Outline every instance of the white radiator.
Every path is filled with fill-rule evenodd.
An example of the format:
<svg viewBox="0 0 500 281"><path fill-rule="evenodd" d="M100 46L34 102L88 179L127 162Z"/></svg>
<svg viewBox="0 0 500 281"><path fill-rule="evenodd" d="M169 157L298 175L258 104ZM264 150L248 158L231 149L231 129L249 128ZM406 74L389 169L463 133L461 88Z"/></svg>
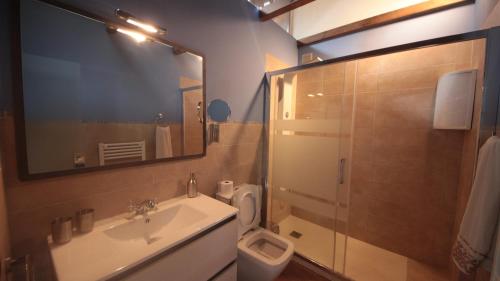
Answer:
<svg viewBox="0 0 500 281"><path fill-rule="evenodd" d="M141 142L117 143L111 143L107 144L103 143L99 143L98 147L99 149L99 161L100 167L104 165L106 161L111 160L117 160L135 158L139 158L142 160L146 160L145 141L139 141Z"/></svg>

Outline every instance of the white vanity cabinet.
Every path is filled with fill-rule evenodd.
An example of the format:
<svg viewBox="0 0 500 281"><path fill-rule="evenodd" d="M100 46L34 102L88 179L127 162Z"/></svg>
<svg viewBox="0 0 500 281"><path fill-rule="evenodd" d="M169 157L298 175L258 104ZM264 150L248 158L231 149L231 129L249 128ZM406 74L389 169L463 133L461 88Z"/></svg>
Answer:
<svg viewBox="0 0 500 281"><path fill-rule="evenodd" d="M237 279L237 263L235 262L225 269L219 274L210 281L236 281Z"/></svg>
<svg viewBox="0 0 500 281"><path fill-rule="evenodd" d="M160 203L157 210L149 213L147 221L142 215L131 218L125 214L97 222L95 228L91 233L75 236L70 242L63 245L54 244L48 239L55 272L59 281L205 281L209 280L226 281L236 281L237 235L237 209L204 195L200 195L195 198L187 198L183 196Z"/></svg>
<svg viewBox="0 0 500 281"><path fill-rule="evenodd" d="M237 227L236 220L233 220L192 241L170 253L162 254L152 262L146 261L144 265L139 265L139 269L128 274L124 271L124 277L112 280L135 281L203 281L209 280L226 281L236 281L236 265L235 261L237 256Z"/></svg>

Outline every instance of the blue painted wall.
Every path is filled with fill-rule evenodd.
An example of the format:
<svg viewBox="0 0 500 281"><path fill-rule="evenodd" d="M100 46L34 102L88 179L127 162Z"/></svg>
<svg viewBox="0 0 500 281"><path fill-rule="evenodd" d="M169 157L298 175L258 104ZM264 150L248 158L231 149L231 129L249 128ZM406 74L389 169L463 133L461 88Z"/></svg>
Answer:
<svg viewBox="0 0 500 281"><path fill-rule="evenodd" d="M294 66L297 62L298 52L295 40L272 21L262 23L258 19L257 10L245 0L216 0L212 1L200 0L150 0L146 1L128 0L103 0L99 1L85 0L65 0L65 2L107 17L114 17L113 12L117 7L130 12L140 18L155 22L169 30L166 38L203 53L206 57L206 77L207 97L208 101L219 98L227 101L232 109L232 121L256 121L261 122L263 117L263 78L265 70L265 54L270 53L287 63ZM2 108L9 108L10 98L10 77L9 66L2 63L0 67L1 87L0 92ZM0 32L1 45L0 52L2 61L8 56L9 34L8 24L2 24ZM0 1L0 20L7 22L9 16L8 1Z"/></svg>
<svg viewBox="0 0 500 281"><path fill-rule="evenodd" d="M21 32L25 113L28 120L71 120L113 122L154 122L157 113L164 112L170 122L180 122L182 118L182 97L179 88L179 78L182 76L202 81L202 63L197 56L186 53L175 56L171 47L153 42L144 42L139 44L122 34L118 33L110 34L104 24L74 14L34 0L21 0Z"/></svg>

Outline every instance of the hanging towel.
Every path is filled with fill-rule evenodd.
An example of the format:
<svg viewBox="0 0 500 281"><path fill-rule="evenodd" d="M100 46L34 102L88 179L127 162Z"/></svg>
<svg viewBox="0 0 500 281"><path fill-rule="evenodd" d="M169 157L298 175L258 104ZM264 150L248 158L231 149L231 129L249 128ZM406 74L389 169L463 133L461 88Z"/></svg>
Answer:
<svg viewBox="0 0 500 281"><path fill-rule="evenodd" d="M491 276L490 281L500 281L500 215L499 217L499 221L498 221L496 237L493 245L492 250L493 254L490 256L493 256L493 260Z"/></svg>
<svg viewBox="0 0 500 281"><path fill-rule="evenodd" d="M156 129L156 159L172 157L173 156L172 145L170 127L163 127L157 126Z"/></svg>
<svg viewBox="0 0 500 281"><path fill-rule="evenodd" d="M475 177L470 196L463 219L461 224L459 233L452 252L452 257L454 262L461 271L466 274L472 273L482 260L486 258L492 247L500 247L500 245L495 245L497 238L493 237L497 227L500 204L500 137L492 136L482 147L479 152L478 163Z"/></svg>

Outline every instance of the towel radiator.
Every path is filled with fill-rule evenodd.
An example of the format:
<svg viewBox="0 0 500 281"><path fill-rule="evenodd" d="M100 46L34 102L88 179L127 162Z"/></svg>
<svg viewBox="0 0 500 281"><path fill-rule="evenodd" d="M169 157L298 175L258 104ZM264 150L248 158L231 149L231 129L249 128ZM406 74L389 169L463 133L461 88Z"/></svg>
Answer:
<svg viewBox="0 0 500 281"><path fill-rule="evenodd" d="M98 143L99 155L99 162L100 166L104 165L106 161L113 160L117 160L135 158L141 158L141 160L146 160L145 141L138 142L118 143Z"/></svg>

